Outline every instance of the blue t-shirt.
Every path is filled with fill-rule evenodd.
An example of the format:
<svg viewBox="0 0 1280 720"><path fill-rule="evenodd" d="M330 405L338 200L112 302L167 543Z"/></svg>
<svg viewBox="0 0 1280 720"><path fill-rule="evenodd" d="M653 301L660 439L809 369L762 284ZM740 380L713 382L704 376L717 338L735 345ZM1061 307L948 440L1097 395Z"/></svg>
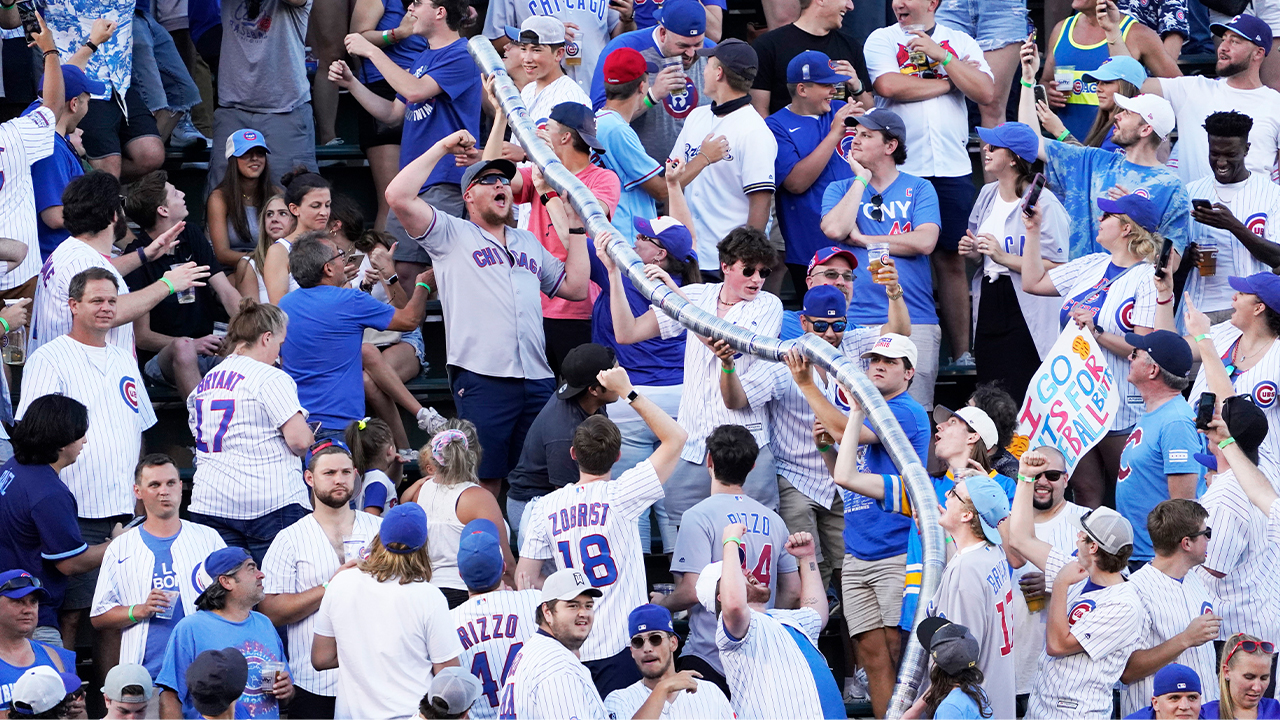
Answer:
<svg viewBox="0 0 1280 720"><path fill-rule="evenodd" d="M813 152L827 135L835 114L846 103L837 100L832 102L830 111L820 116L806 116L795 114L788 105L766 119L766 123L773 133L777 142L778 150L775 162L775 178L777 183L776 208L779 225L786 244L785 261L790 264L807 265L817 250L830 244L820 227L825 189L834 181L852 179L853 173L847 161L850 140L848 136L841 141L820 174L805 192L797 194L784 189L785 180L799 162Z"/></svg>
<svg viewBox="0 0 1280 720"><path fill-rule="evenodd" d="M847 491L843 493L845 525L844 538L846 553L865 561L875 561L903 554L907 550L909 530L913 522L903 515L885 511L873 499ZM907 393L904 392L886 402L913 448L922 464L926 463L930 436L930 426L928 417L922 406ZM899 472L884 445L876 443L866 445L858 463L858 471L879 474L895 474ZM870 429L870 421L863 423Z"/></svg>
<svg viewBox="0 0 1280 720"><path fill-rule="evenodd" d="M426 39L419 35L412 34L404 38L397 37L398 42L381 49L399 67L407 70L413 67L416 59L429 47ZM375 28L378 32L398 28L406 14L405 4L400 0L383 0L383 12ZM383 80L384 76L368 58L363 58L361 64L363 71L362 81L367 84Z"/></svg>
<svg viewBox="0 0 1280 720"><path fill-rule="evenodd" d="M420 103L411 103L402 96L396 95L406 105L401 141L400 164L402 168L424 153L437 142L460 129L465 129L478 138L482 89L479 70L467 51L466 38L460 39L440 49L426 48L418 57L409 71L416 77L430 76L441 87L438 94ZM465 168L456 166L455 157L447 156L436 165L421 189L442 183L460 184Z"/></svg>
<svg viewBox="0 0 1280 720"><path fill-rule="evenodd" d="M166 619L153 615L149 620L143 664L154 679L160 671L168 641L174 627L184 616L185 611L180 599L174 606L172 618ZM146 546L155 556L151 588L173 592L179 591L178 577L173 568L172 545L180 533L166 538L155 537L140 526L140 536Z"/></svg>
<svg viewBox="0 0 1280 720"><path fill-rule="evenodd" d="M75 498L50 465L23 465L11 459L0 467L0 567L6 570L21 568L41 580L50 597L39 604L39 626L59 627L57 610L61 605L68 580L54 565L57 561L75 556L86 551L88 547L81 535L77 520L78 510Z"/></svg>
<svg viewBox="0 0 1280 720"><path fill-rule="evenodd" d="M682 384L684 375L684 356L686 340L684 331L672 338L657 337L634 344L619 344L615 338L611 311L609 274L595 253L594 246L588 246L592 281L602 288L592 307L592 342L613 348L619 365L627 370L633 384L643 386L670 386ZM622 279L624 290L633 316L640 316L650 309L651 305L624 274ZM673 277L678 285L681 279Z"/></svg>
<svg viewBox="0 0 1280 720"><path fill-rule="evenodd" d="M843 720L848 717L841 692L835 681L833 674L825 658L811 640L798 629L790 625L782 624L796 643L806 660L814 680L819 697L824 719L838 719Z"/></svg>
<svg viewBox="0 0 1280 720"><path fill-rule="evenodd" d="M1280 702L1274 699L1262 697L1256 709L1258 713L1256 717L1260 720L1265 720L1280 719ZM1220 716L1219 707L1219 701L1212 701L1203 705L1200 717L1205 718L1217 718Z"/></svg>
<svg viewBox="0 0 1280 720"><path fill-rule="evenodd" d="M862 208L857 223L860 232L867 235L895 235L909 232L926 224L941 225L938 196L931 183L921 178L901 172L898 176L882 193L869 186L864 191ZM913 324L938 324L933 298L932 271L928 254L906 257L893 256ZM868 261L867 248L835 244L853 251L859 265L854 271L854 292L848 316L862 324L882 324L888 321L888 301L885 293L874 284L867 269ZM832 211L853 184L853 179L831 181L822 196L821 215ZM878 194L882 199L882 221L875 221L872 216L872 198ZM832 244L823 236L821 242L825 245Z"/></svg>
<svg viewBox="0 0 1280 720"><path fill-rule="evenodd" d="M1050 189L1061 199L1070 219L1070 260L1094 253L1107 251L1096 240L1101 212L1095 203L1099 197L1104 197L1113 186L1122 186L1132 193L1147 196L1163 214L1158 230L1161 235L1172 242L1174 249L1181 253L1188 243L1190 199L1185 187L1177 175L1163 167L1148 167L1129 162L1123 154L1096 148L1088 148L1046 140L1046 176Z"/></svg>
<svg viewBox="0 0 1280 720"><path fill-rule="evenodd" d="M1194 453L1204 452L1204 444L1195 427L1195 416L1189 404L1176 396L1154 410L1143 414L1127 440L1121 456L1116 487L1116 509L1133 524L1134 544L1131 560L1150 560L1154 557L1152 543L1147 527L1147 516L1156 505L1170 498L1167 474L1203 473L1203 468L1193 457ZM1204 493L1202 474L1196 496Z"/></svg>
<svg viewBox="0 0 1280 720"><path fill-rule="evenodd" d="M75 653L64 649L29 640L36 660L30 665L16 668L0 659L0 712L9 710L12 697L13 686L22 675L32 667L41 666L48 666L57 670L59 666L52 661L50 651L55 652L61 660L62 671L75 672L75 666L76 660Z"/></svg>
<svg viewBox="0 0 1280 720"><path fill-rule="evenodd" d="M936 708L932 717L936 720L982 720L983 718L978 704L958 687L955 687Z"/></svg>
<svg viewBox="0 0 1280 720"><path fill-rule="evenodd" d="M364 417L365 407L361 346L365 327L385 331L395 312L395 308L355 289L323 285L291 291L281 299L279 306L289 317L289 331L281 349L282 368L296 381L300 403L308 411L309 421L321 421L325 428L340 431L352 421Z"/></svg>
<svg viewBox="0 0 1280 720"><path fill-rule="evenodd" d="M181 700L183 717L197 719L201 716L194 706L186 684L186 669L202 651L231 647L241 652L248 664L249 671L244 692L235 704L235 718L280 718L280 707L274 696L264 695L260 688L261 666L267 662L285 662L285 653L278 633L265 615L253 611L244 622L232 622L210 611L199 611L193 615L186 617L174 627L164 657L163 666L155 680L156 685L173 690Z"/></svg>
<svg viewBox="0 0 1280 720"><path fill-rule="evenodd" d="M634 20L638 29L653 28L658 22L658 15L663 4L663 0L637 0L634 4ZM723 10L727 8L725 0L702 0L703 6L716 6Z"/></svg>
<svg viewBox="0 0 1280 720"><path fill-rule="evenodd" d="M596 113L597 131L596 137L607 152L596 156L599 163L616 174L622 186L620 197L611 219L611 223L628 243L633 244L636 234L633 222L635 218L651 219L658 216L655 199L640 186L662 172L662 167L656 160L649 156L635 131L617 112L603 109Z"/></svg>
<svg viewBox="0 0 1280 720"><path fill-rule="evenodd" d="M60 243L71 236L66 230L61 228L55 229L48 227L38 214L49 208L63 205L62 192L72 179L84 174L83 168L77 155L65 138L59 133L55 133L54 150L53 154L31 165L31 171L37 215L37 228L41 258L43 263Z"/></svg>

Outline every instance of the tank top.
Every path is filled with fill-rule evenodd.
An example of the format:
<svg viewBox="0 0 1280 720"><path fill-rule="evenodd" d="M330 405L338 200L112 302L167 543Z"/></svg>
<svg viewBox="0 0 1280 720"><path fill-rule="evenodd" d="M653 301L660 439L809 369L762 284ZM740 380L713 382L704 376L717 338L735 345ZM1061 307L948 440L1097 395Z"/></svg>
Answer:
<svg viewBox="0 0 1280 720"><path fill-rule="evenodd" d="M1095 70L1110 57L1105 39L1095 44L1086 46L1075 43L1073 32L1082 15L1078 13L1068 18L1053 50L1056 68L1060 70L1072 66L1073 80L1072 92L1067 96L1067 105L1056 112L1068 130L1078 139L1083 141L1092 126L1098 111L1097 82L1085 82L1083 76ZM1126 40L1135 20L1132 16L1124 15L1120 27L1122 38ZM1052 82L1052 78L1045 78L1045 82Z"/></svg>
<svg viewBox="0 0 1280 720"><path fill-rule="evenodd" d="M427 514L429 540L428 547L432 570L431 583L439 588L467 590L467 586L461 578L457 563L457 557L463 524L458 518L456 508L460 494L469 488L480 487L475 483L461 483L451 486L443 486L431 480L422 484L417 501Z"/></svg>
<svg viewBox="0 0 1280 720"><path fill-rule="evenodd" d="M244 209L251 237L246 239L239 236L229 217L227 221L227 228L230 250L237 252L251 253L256 248L258 228L258 208L246 205Z"/></svg>
<svg viewBox="0 0 1280 720"><path fill-rule="evenodd" d="M397 34L398 43L383 48L384 53L400 68L410 71L415 61L428 47L426 39L415 34L403 39ZM383 13L374 30L383 31L398 28L406 14L405 4L400 0L383 0ZM370 59L364 58L362 62L364 83L369 84L385 79Z"/></svg>
<svg viewBox="0 0 1280 720"><path fill-rule="evenodd" d="M288 278L288 292L291 292L300 288L300 287L290 272ZM287 252L291 253L292 249L292 243L284 238L276 240L276 244L280 244L284 246ZM264 290L265 292L265 285L263 285Z"/></svg>

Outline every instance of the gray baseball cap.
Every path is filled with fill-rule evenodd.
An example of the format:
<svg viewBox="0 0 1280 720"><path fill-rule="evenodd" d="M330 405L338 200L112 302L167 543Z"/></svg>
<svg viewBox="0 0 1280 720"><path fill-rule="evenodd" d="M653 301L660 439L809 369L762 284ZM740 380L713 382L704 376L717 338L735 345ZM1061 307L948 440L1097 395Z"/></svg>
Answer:
<svg viewBox="0 0 1280 720"><path fill-rule="evenodd" d="M896 139L905 146L906 140L906 129L904 121L895 112L881 108L875 108L860 116L850 116L849 119L870 130L880 130L885 132Z"/></svg>
<svg viewBox="0 0 1280 720"><path fill-rule="evenodd" d="M1090 510L1077 517L1073 514L1068 515L1069 521L1079 530L1084 532L1104 550L1113 555L1117 554L1125 547L1133 545L1134 537L1131 522L1115 510L1104 506Z"/></svg>
<svg viewBox="0 0 1280 720"><path fill-rule="evenodd" d="M554 573L545 580L542 590L541 602L545 603L555 600L567 601L572 600L581 595L599 597L604 593L600 590L591 586L586 577L581 571L573 568L565 568Z"/></svg>
<svg viewBox="0 0 1280 720"><path fill-rule="evenodd" d="M976 667L980 651L979 643L968 629L942 617L928 617L917 626L916 634L921 644L930 654L935 664L949 675L955 675L971 667Z"/></svg>
<svg viewBox="0 0 1280 720"><path fill-rule="evenodd" d="M497 170L509 180L515 177L517 169L513 162L503 159L483 160L470 166L465 170L460 184L461 190L465 193L481 173L491 169Z"/></svg>
<svg viewBox="0 0 1280 720"><path fill-rule="evenodd" d="M137 664L120 664L111 669L107 674L101 689L103 695L115 701L130 703L144 703L149 701L154 694L154 685L153 680L144 666ZM125 692L139 687L142 691Z"/></svg>
<svg viewBox="0 0 1280 720"><path fill-rule="evenodd" d="M457 716L469 708L481 694L482 686L479 680L468 671L460 667L448 667L435 674L427 693L428 702L441 715Z"/></svg>

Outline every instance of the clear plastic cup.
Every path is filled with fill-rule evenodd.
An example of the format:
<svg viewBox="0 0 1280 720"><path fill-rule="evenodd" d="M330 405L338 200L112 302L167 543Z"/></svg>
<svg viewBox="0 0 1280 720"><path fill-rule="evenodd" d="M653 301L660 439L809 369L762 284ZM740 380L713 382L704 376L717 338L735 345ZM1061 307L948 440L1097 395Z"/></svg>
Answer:
<svg viewBox="0 0 1280 720"><path fill-rule="evenodd" d="M168 601L168 606L159 612L155 613L154 617L160 619L167 620L171 620L175 614L177 602L180 602L180 593L177 591L163 591Z"/></svg>
<svg viewBox="0 0 1280 720"><path fill-rule="evenodd" d="M286 668L285 663L279 662L265 662L261 664L260 677L260 689L265 694L271 693L277 680L279 673L285 672Z"/></svg>

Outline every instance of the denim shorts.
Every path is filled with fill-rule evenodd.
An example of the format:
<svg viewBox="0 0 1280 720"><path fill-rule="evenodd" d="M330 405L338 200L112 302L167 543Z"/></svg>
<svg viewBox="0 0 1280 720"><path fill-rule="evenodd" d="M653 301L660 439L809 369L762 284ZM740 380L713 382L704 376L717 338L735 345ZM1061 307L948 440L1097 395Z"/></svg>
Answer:
<svg viewBox="0 0 1280 720"><path fill-rule="evenodd" d="M177 112L187 110L202 101L199 90L184 63L169 32L149 14L135 13L133 20L132 78L150 112L166 109Z"/></svg>
<svg viewBox="0 0 1280 720"><path fill-rule="evenodd" d="M1029 34L1026 0L941 0L935 16L937 21L949 27L963 32L973 37L984 52L995 50L1012 44L1024 42Z"/></svg>

